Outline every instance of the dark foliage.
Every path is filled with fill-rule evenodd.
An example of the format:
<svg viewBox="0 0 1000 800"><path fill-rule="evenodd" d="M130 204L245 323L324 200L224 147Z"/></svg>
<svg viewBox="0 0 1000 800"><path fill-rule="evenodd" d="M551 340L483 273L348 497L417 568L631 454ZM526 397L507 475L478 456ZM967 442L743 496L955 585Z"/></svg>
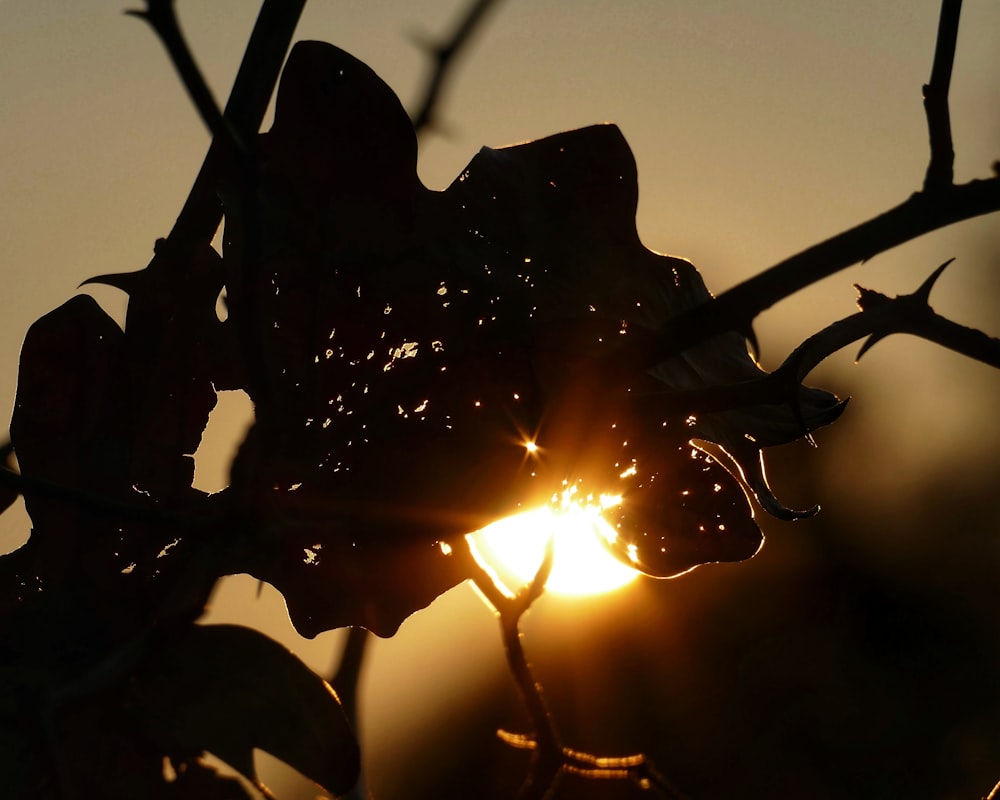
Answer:
<svg viewBox="0 0 1000 800"><path fill-rule="evenodd" d="M761 453L836 420L845 407L832 394L800 385L804 362L860 337L906 330L933 338L942 321L928 315L929 280L914 318L912 299L863 295L864 308L769 377L748 354L744 333L753 308L704 336L672 338L678 322L713 304L704 282L689 261L652 254L636 235L637 178L632 154L616 126L595 126L504 149L483 149L447 191L431 192L417 179L415 131L396 96L366 65L327 43L302 41L291 52L279 87L274 125L268 133L247 138L220 114L208 114L218 139L202 176L222 198L226 233L221 257L202 236L175 235L159 242L152 263L140 272L94 278L128 292L128 313L123 331L88 296L76 296L31 326L24 343L11 436L21 474L7 468L2 507L23 493L33 527L24 547L0 560L3 692L0 696L0 770L11 797L243 797L241 784L217 776L201 757L212 752L254 783L253 748L264 748L335 794L351 789L360 768L357 743L336 694L291 654L250 629L195 624L218 578L247 571L282 591L294 626L305 636L348 625L390 636L406 617L476 572L461 543L464 534L567 490L596 503L602 495L622 498L605 512L618 531L615 555L653 577L672 577L704 563L742 561L757 553L763 538L750 501L784 520L811 515L783 507L767 485ZM219 390L242 389L255 401L255 421L233 464L229 489L211 496L192 489L193 457ZM496 598L516 672L518 618L542 589L540 580L508 610ZM174 31L170 3L148 3L159 33ZM552 773L593 758L560 749ZM996 342L980 335L974 346L995 355ZM544 760L544 729L530 743ZM175 58L182 44L163 36ZM532 685L525 661L521 684ZM216 315L221 295L229 314Z"/></svg>

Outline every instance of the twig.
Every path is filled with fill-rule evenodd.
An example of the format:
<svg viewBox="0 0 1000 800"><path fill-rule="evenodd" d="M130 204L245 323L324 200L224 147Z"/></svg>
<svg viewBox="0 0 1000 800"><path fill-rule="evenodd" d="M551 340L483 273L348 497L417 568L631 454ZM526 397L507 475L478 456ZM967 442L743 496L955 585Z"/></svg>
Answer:
<svg viewBox="0 0 1000 800"><path fill-rule="evenodd" d="M698 415L771 404L790 404L795 408L798 388L809 372L831 355L857 341L867 339L858 354L858 360L876 343L889 335L904 333L922 338L989 365L1000 368L1000 340L975 329L954 322L936 313L929 304L930 291L951 260L936 269L913 294L890 298L880 293L857 286L859 312L835 322L803 341L773 373L753 380L683 391L664 391L650 396L658 413L675 416L691 414Z"/></svg>
<svg viewBox="0 0 1000 800"><path fill-rule="evenodd" d="M306 0L264 0L249 40L223 114L238 135L247 141L259 130L292 38ZM210 242L222 218L222 207L218 195L218 167L222 157L222 144L213 141L195 181L168 238L172 241L195 244Z"/></svg>
<svg viewBox="0 0 1000 800"><path fill-rule="evenodd" d="M433 61L433 70L424 90L424 95L416 110L411 116L414 130L419 132L434 125L436 108L452 66L461 49L465 46L491 6L495 5L496 0L473 0L465 12L451 36L446 42L439 44L422 43L423 48Z"/></svg>
<svg viewBox="0 0 1000 800"><path fill-rule="evenodd" d="M367 646L371 637L370 632L361 627L350 627L341 655L337 670L330 683L337 694L345 714L357 738L359 738L359 715L358 710L359 684L363 669ZM343 800L366 800L368 795L365 786L363 767L356 784Z"/></svg>
<svg viewBox="0 0 1000 800"><path fill-rule="evenodd" d="M1000 798L1000 782L998 782L993 788L989 794L982 799L984 800L997 800L997 798Z"/></svg>
<svg viewBox="0 0 1000 800"><path fill-rule="evenodd" d="M215 140L225 142L235 154L246 157L249 151L243 136L224 115L214 98L193 58L179 27L173 5L173 0L146 0L146 10L127 10L126 14L145 20L152 27L163 43L193 103Z"/></svg>
<svg viewBox="0 0 1000 800"><path fill-rule="evenodd" d="M929 295L938 278L952 261L949 260L936 269L913 294L890 298L880 293L857 286L860 312L834 323L801 343L772 376L785 376L798 382L812 369L831 354L857 340L867 338L857 356L858 360L877 342L894 333L906 333L917 336L1000 369L1000 339L989 336L981 331L958 324L936 313L929 303Z"/></svg>
<svg viewBox="0 0 1000 800"><path fill-rule="evenodd" d="M518 800L546 800L563 774L573 774L590 779L630 780L642 789L656 791L660 796L674 800L682 800L682 795L663 778L649 759L641 754L618 757L601 757L566 747L561 742L544 700L542 688L533 675L523 647L519 625L521 617L542 594L552 568L554 556L554 538L550 537L543 560L532 582L511 596L502 591L486 568L473 556L469 559L475 585L494 608L499 618L507 661L527 712L533 733L529 735L498 731L500 739L515 748L532 750L532 762L518 795Z"/></svg>
<svg viewBox="0 0 1000 800"><path fill-rule="evenodd" d="M219 109L200 72L181 33L171 0L146 0L147 10L126 12L147 21L160 37L197 109L213 135L213 147L223 155L228 154L234 158L240 192L244 234L239 285L228 285L231 309L238 337L243 350L247 379L247 389L256 406L258 420L269 418L272 394L265 367L258 355L263 351L256 287L260 271L259 224L260 211L256 195L256 168L251 151L244 140L243 135ZM259 36L252 36L240 72L248 83L258 86L258 71L264 74L259 86L270 80L265 98L270 97L280 64L276 42L285 50L305 0L296 0L284 14L272 9L266 16L263 7L256 27L275 21L282 23L278 32L281 37L271 42L266 49L260 42L271 37L270 31L261 30ZM267 100L261 106L259 102L265 93L248 91L246 105L238 103L233 111L246 117L245 122L258 121L257 112L262 116ZM250 54L251 44L261 48ZM262 64L255 63L254 57L262 58Z"/></svg>
<svg viewBox="0 0 1000 800"><path fill-rule="evenodd" d="M929 83L923 87L924 105L929 131L931 155L923 190L886 212L790 257L723 293L713 300L679 314L668 322L658 342L644 353L647 364L654 365L700 342L726 331L751 332L754 318L779 301L830 275L939 228L1000 209L1000 161L992 166L996 176L957 186L953 184L953 151L948 104L948 97L962 0L942 0L935 54Z"/></svg>
<svg viewBox="0 0 1000 800"><path fill-rule="evenodd" d="M957 222L1000 210L1000 176L936 190L932 193L918 192L894 208L794 255L728 290L712 300L680 313L666 322L660 334L651 344L641 345L643 361L651 367L698 343L730 330L745 331L759 314L783 299L835 273L922 235Z"/></svg>
<svg viewBox="0 0 1000 800"><path fill-rule="evenodd" d="M923 103L927 120L930 145L930 159L924 183L924 191L950 186L953 181L954 152L952 138L948 97L956 46L962 0L942 0L942 4L933 64L929 82L923 86Z"/></svg>

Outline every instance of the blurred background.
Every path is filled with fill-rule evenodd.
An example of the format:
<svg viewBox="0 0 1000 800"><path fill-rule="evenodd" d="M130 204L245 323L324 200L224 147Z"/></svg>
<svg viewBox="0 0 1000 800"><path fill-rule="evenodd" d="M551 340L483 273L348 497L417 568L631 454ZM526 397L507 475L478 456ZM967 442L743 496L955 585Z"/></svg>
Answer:
<svg viewBox="0 0 1000 800"><path fill-rule="evenodd" d="M857 367L845 352L813 372L810 382L854 399L840 422L819 434L819 449L795 444L772 454L772 483L787 505L823 504L818 518L793 524L764 522L768 542L748 564L705 567L672 582L639 581L612 595L581 599L542 598L525 621L525 643L567 744L608 754L644 751L692 798L978 798L1000 778L1000 516L994 487L1000 475L1000 373L922 342L897 336L877 346ZM899 203L921 185L928 154L920 85L929 78L939 10L936 0L805 2L786 0L501 0L457 64L435 128L421 138L420 176L430 188L446 188L482 145L501 146L607 120L620 125L639 163L639 234L649 248L691 259L717 294L791 254ZM122 13L124 0L0 0L0 259L7 285L0 320L0 406L10 415L21 339L30 322L68 298L87 277L145 267L155 239L169 232L209 142L152 31ZM377 798L513 798L528 756L497 741L495 729L525 729L492 615L468 587L459 587L410 619L395 638L374 643L362 684L362 736L370 787ZM827 280L781 303L756 321L764 366L775 367L800 339L854 310L854 282L891 294L911 292L940 262L956 257L931 299L938 312L1000 335L1000 227L994 214L922 238ZM446 36L465 5L461 0L311 0L296 37L329 40L369 63L412 109L431 66L414 39ZM968 0L963 11L951 96L957 182L987 176L1000 153L1000 3ZM226 96L259 6L247 0L178 1L181 22L218 98ZM238 576L223 583L210 618L259 626L327 675L336 665L341 631L304 641L292 633L277 593ZM558 797L628 798L642 794L632 786L566 779ZM23 509L0 517L0 553L16 548L30 533ZM202 472L206 487L223 480L229 434L221 427ZM286 769L264 758L267 779L281 796L313 797ZM103 287L96 296L121 320L124 296Z"/></svg>

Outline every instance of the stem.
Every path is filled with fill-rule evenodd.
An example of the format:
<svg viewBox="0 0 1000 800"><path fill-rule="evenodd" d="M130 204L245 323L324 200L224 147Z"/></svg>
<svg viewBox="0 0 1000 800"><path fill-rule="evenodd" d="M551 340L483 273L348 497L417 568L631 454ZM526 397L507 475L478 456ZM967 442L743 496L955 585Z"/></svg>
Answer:
<svg viewBox="0 0 1000 800"><path fill-rule="evenodd" d="M264 0L239 68L224 114L232 129L247 142L259 129L277 82L283 62L306 0ZM198 243L211 241L222 219L222 207L217 194L217 171L226 147L214 139L169 237L172 241Z"/></svg>
<svg viewBox="0 0 1000 800"><path fill-rule="evenodd" d="M923 103L927 120L931 154L923 189L928 191L949 186L953 183L954 152L951 129L948 97L956 47L962 0L942 0L936 45L930 80L923 88Z"/></svg>
<svg viewBox="0 0 1000 800"><path fill-rule="evenodd" d="M368 645L371 639L371 633L362 627L349 627L348 636L343 648L337 670L330 683L340 699L341 705L355 735L359 740L359 717L358 708L359 686ZM367 796L363 768L357 782L344 800L365 800Z"/></svg>
<svg viewBox="0 0 1000 800"><path fill-rule="evenodd" d="M436 108L451 67L460 50L465 46L491 6L495 4L496 0L473 0L449 40L441 45L429 45L424 48L434 61L434 68L425 88L423 97L412 117L414 130L418 132L433 125Z"/></svg>
<svg viewBox="0 0 1000 800"><path fill-rule="evenodd" d="M659 336L643 347L640 355L648 366L655 365L698 343L730 330L742 331L748 328L755 317L781 300L837 272L927 233L957 222L1000 210L1000 176L936 190L932 193L916 193L894 208L794 255L728 290L714 299L678 314L666 322Z"/></svg>
<svg viewBox="0 0 1000 800"><path fill-rule="evenodd" d="M234 151L245 155L247 148L242 136L233 128L230 121L225 118L194 60L179 27L173 7L173 0L147 0L147 9L143 11L132 10L125 13L144 19L152 26L164 45L193 103L215 140L225 140Z"/></svg>

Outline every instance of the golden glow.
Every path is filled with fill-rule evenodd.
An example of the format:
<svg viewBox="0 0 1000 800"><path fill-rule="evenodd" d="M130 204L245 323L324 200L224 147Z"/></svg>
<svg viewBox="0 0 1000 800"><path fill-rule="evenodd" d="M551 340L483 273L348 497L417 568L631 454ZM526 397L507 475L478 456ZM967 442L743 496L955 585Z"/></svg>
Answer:
<svg viewBox="0 0 1000 800"><path fill-rule="evenodd" d="M526 451L530 454L534 454L538 452L538 445L533 441L528 440L524 444Z"/></svg>
<svg viewBox="0 0 1000 800"><path fill-rule="evenodd" d="M588 496L584 502L579 499L574 485L553 496L553 503L544 507L510 516L468 536L476 560L493 576L499 587L510 593L533 579L542 561L549 537L554 536L554 558L552 571L546 585L547 591L565 595L599 594L621 588L636 578L640 573L614 558L600 538L612 543L616 537L615 529L600 515L602 510L621 503L619 495Z"/></svg>

